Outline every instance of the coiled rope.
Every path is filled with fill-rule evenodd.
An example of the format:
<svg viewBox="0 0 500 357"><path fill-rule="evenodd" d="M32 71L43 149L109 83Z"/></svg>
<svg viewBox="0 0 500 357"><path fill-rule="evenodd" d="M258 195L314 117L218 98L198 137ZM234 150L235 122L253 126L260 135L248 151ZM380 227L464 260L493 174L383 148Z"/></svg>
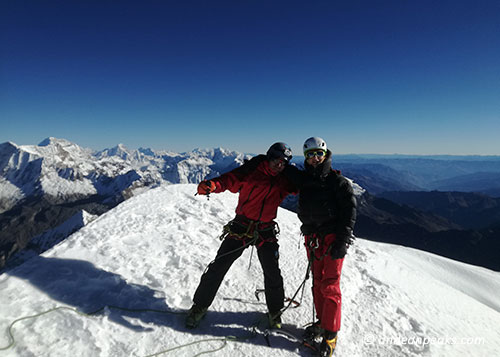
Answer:
<svg viewBox="0 0 500 357"><path fill-rule="evenodd" d="M168 314L184 315L187 312L180 312L163 310L147 309L134 309L115 306L105 306L93 312L87 313L83 313L75 308L63 306L58 306L34 315L27 316L19 318L11 322L7 330L9 341L10 341L8 345L4 347L0 347L0 351L4 351L13 347L16 341L14 335L13 329L16 324L25 320L36 319L54 312L63 310L72 312L88 318L98 315L106 309L112 309L130 312L150 312ZM197 356L222 350L227 345L228 341L242 341L254 337L255 333L253 332L245 337L226 336L219 338L212 338L202 339L170 348L143 357L153 357L168 353L186 347L206 342L211 342L218 341L222 342L222 345L216 349L203 351L194 356Z"/></svg>

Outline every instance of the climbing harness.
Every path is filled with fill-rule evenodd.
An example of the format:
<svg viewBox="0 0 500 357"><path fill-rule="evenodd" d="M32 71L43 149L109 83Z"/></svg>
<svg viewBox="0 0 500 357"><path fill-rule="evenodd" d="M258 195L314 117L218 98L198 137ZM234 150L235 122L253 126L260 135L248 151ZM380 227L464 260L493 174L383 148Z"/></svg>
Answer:
<svg viewBox="0 0 500 357"><path fill-rule="evenodd" d="M243 246L228 252L227 253L215 258L209 265L222 257L233 253L241 249L245 249L248 245L252 246L248 267L250 271L253 255L254 247L260 248L265 242L277 242L277 237L280 233L279 226L276 221L264 222L251 220L241 215L237 215L234 219L230 221L223 227L223 231L219 238L221 241L228 238L242 241Z"/></svg>
<svg viewBox="0 0 500 357"><path fill-rule="evenodd" d="M306 235L307 238L306 243L306 247L310 255L309 260L315 260L321 261L326 256L330 254L331 246L327 248L323 254L318 257L316 255L316 250L323 244L324 244L325 235L318 233L312 233L314 234ZM311 262L311 269L312 267L312 261Z"/></svg>
<svg viewBox="0 0 500 357"><path fill-rule="evenodd" d="M277 237L280 233L279 227L276 221L266 222L256 221L247 218L241 215L237 215L234 219L227 223L223 228L223 232L219 238L221 241L228 237L244 241L248 239L255 240L255 241L260 240L256 247L259 247L266 242L277 242Z"/></svg>

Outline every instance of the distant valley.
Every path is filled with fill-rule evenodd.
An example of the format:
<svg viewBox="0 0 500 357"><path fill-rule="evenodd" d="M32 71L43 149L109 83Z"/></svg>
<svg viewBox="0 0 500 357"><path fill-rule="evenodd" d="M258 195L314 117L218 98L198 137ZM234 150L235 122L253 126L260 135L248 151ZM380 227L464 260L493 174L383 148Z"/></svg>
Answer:
<svg viewBox="0 0 500 357"><path fill-rule="evenodd" d="M420 156L374 155L359 156L353 155L334 156L333 166L356 181L373 194L377 194L386 191L455 191L484 193L493 197L500 197L500 156Z"/></svg>

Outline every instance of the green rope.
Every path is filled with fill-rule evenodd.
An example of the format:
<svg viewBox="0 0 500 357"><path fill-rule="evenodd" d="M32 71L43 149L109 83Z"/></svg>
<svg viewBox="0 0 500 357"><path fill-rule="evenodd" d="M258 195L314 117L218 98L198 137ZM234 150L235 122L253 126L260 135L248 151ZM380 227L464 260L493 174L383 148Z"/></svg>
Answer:
<svg viewBox="0 0 500 357"><path fill-rule="evenodd" d="M15 339L12 330L14 325L19 322L24 320L37 318L44 315L48 314L54 311L61 310L65 309L73 311L79 314L83 314L82 313L73 308L65 307L56 307L38 314L24 317L17 319L11 323L7 330L10 343L6 347L2 347L1 346L0 351L3 351L9 349L14 345L15 341Z"/></svg>
<svg viewBox="0 0 500 357"><path fill-rule="evenodd" d="M7 329L9 344L4 347L0 347L0 351L4 351L13 347L16 341L14 336L13 329L16 324L24 320L35 319L56 311L67 310L75 313L81 316L87 317L91 317L98 314L108 308L130 312L149 312L173 314L185 314L185 312L180 312L150 309L134 309L115 306L106 306L98 309L98 310L88 313L84 313L74 308L70 307L58 306L34 315L27 316L16 319L11 323ZM218 341L223 342L222 346L212 350L199 352L196 356L219 351L226 347L228 341L246 340L254 336L254 332L247 337L239 338L232 336L228 336L220 338L212 338L195 341L164 350L156 353L145 356L146 357L152 357L157 356L177 350L186 347L200 343Z"/></svg>
<svg viewBox="0 0 500 357"><path fill-rule="evenodd" d="M195 355L194 357L214 352L221 350L226 347L228 341L233 341L237 340L237 338L233 336L226 336L228 337L218 338L213 338L200 340L185 344L181 345L168 349L149 355L145 356L146 357L154 357L167 353L186 347L204 342L220 341L223 342L222 346L213 350L211 350L203 351Z"/></svg>

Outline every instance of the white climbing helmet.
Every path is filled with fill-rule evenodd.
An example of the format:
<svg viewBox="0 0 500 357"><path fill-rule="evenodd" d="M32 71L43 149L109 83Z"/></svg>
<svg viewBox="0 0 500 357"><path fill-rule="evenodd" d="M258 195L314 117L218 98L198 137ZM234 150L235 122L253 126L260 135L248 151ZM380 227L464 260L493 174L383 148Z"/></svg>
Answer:
<svg viewBox="0 0 500 357"><path fill-rule="evenodd" d="M309 151L313 150L318 149L324 150L326 153L327 149L327 145L326 142L322 139L318 137L311 137L304 142L303 149L304 154L305 154Z"/></svg>

